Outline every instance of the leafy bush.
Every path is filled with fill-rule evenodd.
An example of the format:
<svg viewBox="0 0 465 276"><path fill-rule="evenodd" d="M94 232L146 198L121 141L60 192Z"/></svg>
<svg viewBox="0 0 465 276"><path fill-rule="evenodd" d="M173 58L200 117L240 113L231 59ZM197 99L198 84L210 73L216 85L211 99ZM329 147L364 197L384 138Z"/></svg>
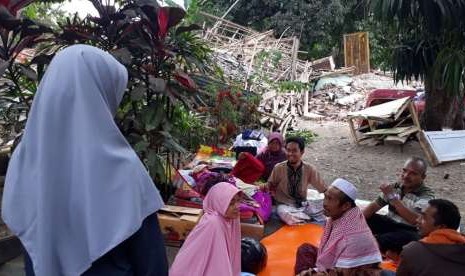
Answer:
<svg viewBox="0 0 465 276"><path fill-rule="evenodd" d="M307 145L313 142L317 139L318 135L318 134L313 132L309 130L293 130L286 133L286 138L293 137L300 137L304 139Z"/></svg>

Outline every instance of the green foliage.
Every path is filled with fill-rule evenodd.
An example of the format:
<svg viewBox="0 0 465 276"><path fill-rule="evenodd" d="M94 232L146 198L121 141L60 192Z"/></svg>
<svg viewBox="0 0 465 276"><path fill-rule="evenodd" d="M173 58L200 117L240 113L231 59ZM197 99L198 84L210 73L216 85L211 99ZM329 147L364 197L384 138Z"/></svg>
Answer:
<svg viewBox="0 0 465 276"><path fill-rule="evenodd" d="M317 133L315 133L309 130L294 130L286 133L286 138L293 137L300 137L304 139L307 145L313 142L317 139L318 136Z"/></svg>
<svg viewBox="0 0 465 276"><path fill-rule="evenodd" d="M24 8L21 12L22 16L27 18L41 23L51 27L58 27L58 23L63 22L66 17L66 13L61 9L61 5L51 3L51 2L36 2L31 4Z"/></svg>
<svg viewBox="0 0 465 276"><path fill-rule="evenodd" d="M178 25L185 15L185 10L173 7L160 7L155 0L123 2L118 6L107 6L106 1L90 0L100 15L83 19L75 15L58 23L54 31L28 19L16 19L7 14L0 14L0 34L2 39L0 47L0 73L10 79L0 91L1 116L15 116L12 122L20 122L21 115L26 117L38 82L53 56L59 49L76 43L93 45L110 52L128 69L129 76L128 87L116 116L116 120L121 130L147 167L151 176L158 184L169 182L166 170L174 155L186 155L186 148L192 149L212 136L205 136L211 132L192 111L198 106L196 85L188 74L197 73L215 72L215 67L209 68L209 48L191 32L200 27L192 25ZM38 47L36 55L30 63L20 64L14 60L24 47ZM38 16L37 11L48 6L38 5L26 10L25 15ZM20 112L13 113L13 109ZM186 132L193 134L186 136Z"/></svg>
<svg viewBox="0 0 465 276"><path fill-rule="evenodd" d="M269 73L268 73L270 69L278 68L283 57L283 53L278 50L262 50L256 54L255 59L255 69L253 73L249 78L252 83L259 84L252 88L255 90L265 90L272 89L281 92L288 92L292 91L297 92L302 92L311 89L313 85L312 83L303 83L299 81L276 81L270 77Z"/></svg>
<svg viewBox="0 0 465 276"><path fill-rule="evenodd" d="M465 68L464 58L465 44L465 1L461 0L454 1L442 0L408 0L404 1L388 0L373 0L372 4L378 18L385 24L390 24L398 35L394 37L394 41L398 46L394 49L392 67L396 81L401 81L415 79L424 79L427 96L424 116L425 127L429 130L440 130L446 120L452 120L447 116L455 116L459 118L460 125L453 128L463 128L462 114L463 110L463 97L464 77L463 72ZM450 110L458 107L457 114L453 114ZM453 104L456 100L459 104Z"/></svg>
<svg viewBox="0 0 465 276"><path fill-rule="evenodd" d="M51 29L43 25L28 19L19 19L12 15L16 11L13 9L10 11L5 10L0 13L0 75L3 76L4 80L0 87L0 120L10 135L4 138L11 139L22 130L25 124L25 119L31 107L32 99L37 87L37 81L43 70L43 69L36 59L30 61L23 58L20 54L24 49L41 42L46 41L45 35L51 33Z"/></svg>
<svg viewBox="0 0 465 276"><path fill-rule="evenodd" d="M192 152L197 150L200 145L209 145L215 143L216 133L216 129L207 126L208 117L199 115L192 112L188 110L182 105L177 105L174 110L173 132L173 136L178 137L183 137L180 141L181 145L185 148Z"/></svg>
<svg viewBox="0 0 465 276"><path fill-rule="evenodd" d="M301 45L301 49L308 52L308 58L313 59L334 54L337 61L341 62L342 40L343 34L356 31L356 27L357 21L363 20L369 15L363 3L366 1L360 0L292 0L288 1L274 0L269 1L259 0L253 0L249 1L240 1L226 18L241 25L250 27L259 31L264 31L273 29L276 37L285 36L296 36L300 38ZM199 4L200 8L205 11L218 16L223 14L230 6L235 1L223 0L218 0L214 1L204 1Z"/></svg>

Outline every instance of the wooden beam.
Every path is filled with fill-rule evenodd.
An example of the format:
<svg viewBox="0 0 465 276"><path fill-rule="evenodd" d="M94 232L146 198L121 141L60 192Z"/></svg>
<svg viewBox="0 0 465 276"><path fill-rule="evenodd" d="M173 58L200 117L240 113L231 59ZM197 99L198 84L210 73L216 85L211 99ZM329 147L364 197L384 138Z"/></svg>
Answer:
<svg viewBox="0 0 465 276"><path fill-rule="evenodd" d="M293 37L293 42L291 68L291 81L295 81L296 79L296 71L297 65L298 52L300 41L297 37Z"/></svg>
<svg viewBox="0 0 465 276"><path fill-rule="evenodd" d="M414 125L418 127L420 129L421 129L420 122L416 111L414 106L413 102L410 102L409 107L410 114L411 114Z"/></svg>
<svg viewBox="0 0 465 276"><path fill-rule="evenodd" d="M425 136L423 131L419 131L416 135L421 147L422 147L424 153L432 166L436 166L439 165L439 160L437 159L433 150L429 144Z"/></svg>
<svg viewBox="0 0 465 276"><path fill-rule="evenodd" d="M262 114L260 115L268 116L268 117L282 121L284 120L284 119L280 117L273 114L272 114L265 112L257 110L257 113Z"/></svg>
<svg viewBox="0 0 465 276"><path fill-rule="evenodd" d="M11 147L7 146L3 147L1 147L0 150L0 155L5 155L10 153L11 151Z"/></svg>
<svg viewBox="0 0 465 276"><path fill-rule="evenodd" d="M384 137L384 141L389 143L398 145L402 145L407 141L408 137L409 136L401 137L394 135L388 135L385 139Z"/></svg>
<svg viewBox="0 0 465 276"><path fill-rule="evenodd" d="M353 119L352 118L348 118L349 125L350 129L354 142L358 145L359 145L359 141L357 137L355 127L353 121Z"/></svg>

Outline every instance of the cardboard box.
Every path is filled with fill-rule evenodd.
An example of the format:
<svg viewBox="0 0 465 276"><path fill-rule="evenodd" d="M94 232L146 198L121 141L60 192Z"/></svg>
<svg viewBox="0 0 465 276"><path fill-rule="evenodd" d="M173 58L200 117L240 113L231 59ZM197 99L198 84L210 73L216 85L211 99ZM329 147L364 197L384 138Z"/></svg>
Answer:
<svg viewBox="0 0 465 276"><path fill-rule="evenodd" d="M167 205L159 211L158 216L161 230L167 245L175 246L179 246L181 245L198 222L203 214L201 209L169 205ZM242 237L251 237L259 240L263 238L264 234L264 225L260 224L241 223L241 233Z"/></svg>
<svg viewBox="0 0 465 276"><path fill-rule="evenodd" d="M158 216L161 230L167 244L175 246L180 246L190 232L195 226L199 220L202 215L202 211L201 209L168 205L167 205L159 211Z"/></svg>
<svg viewBox="0 0 465 276"><path fill-rule="evenodd" d="M264 237L264 230L265 226L261 224L259 224L241 223L241 236L244 237L250 237L255 239L260 240Z"/></svg>

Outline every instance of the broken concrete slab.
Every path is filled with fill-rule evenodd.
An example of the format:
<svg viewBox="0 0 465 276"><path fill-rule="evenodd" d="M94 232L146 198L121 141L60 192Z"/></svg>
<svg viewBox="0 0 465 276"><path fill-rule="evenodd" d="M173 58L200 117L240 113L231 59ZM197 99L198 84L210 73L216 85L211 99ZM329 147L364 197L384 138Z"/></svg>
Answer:
<svg viewBox="0 0 465 276"><path fill-rule="evenodd" d="M328 86L334 86L341 87L341 88L349 85L353 81L352 77L345 75L341 75L339 76L323 77L319 79L315 86L315 91L318 91L323 89Z"/></svg>

